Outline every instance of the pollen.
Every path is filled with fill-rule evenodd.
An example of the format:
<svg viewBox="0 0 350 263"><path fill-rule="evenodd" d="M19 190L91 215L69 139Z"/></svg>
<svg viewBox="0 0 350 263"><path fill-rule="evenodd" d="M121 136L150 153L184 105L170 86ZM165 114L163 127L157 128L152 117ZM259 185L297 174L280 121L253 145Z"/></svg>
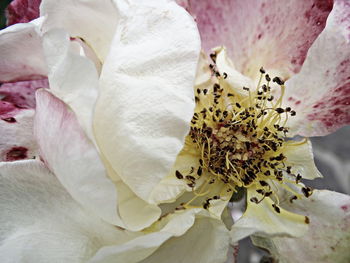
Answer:
<svg viewBox="0 0 350 263"><path fill-rule="evenodd" d="M198 168L191 167L189 175L183 175L181 171L176 171L176 177L180 180L185 180L188 187L195 191L195 197L190 201L182 205L185 209L198 197L207 196L202 203L203 208L208 209L213 200L221 199L228 193L235 194L238 189L254 187L260 198L254 197L250 201L259 204L265 197L271 197L274 201L273 208L276 213L280 213L278 197L276 193L276 185L280 185L292 194L289 202L305 197L309 197L312 193L312 189L304 186L299 182L303 177L299 174L294 174L292 167L287 165L287 157L283 154L285 146L305 143L305 141L295 141L287 139L288 129L286 125L288 120L297 114L291 107L282 108L282 100L285 90L284 81L279 77L270 77L262 67L260 71L260 78L256 88L241 87L241 93L229 86L226 80L227 74L221 74L216 70L215 55L210 56L214 63L210 65L214 81L212 87L203 89L197 88L196 93L196 109L191 122L190 130L186 143L196 150L201 157L198 161ZM272 84L278 88L278 98L272 90ZM290 184L296 185L301 191L296 191L291 188Z"/></svg>

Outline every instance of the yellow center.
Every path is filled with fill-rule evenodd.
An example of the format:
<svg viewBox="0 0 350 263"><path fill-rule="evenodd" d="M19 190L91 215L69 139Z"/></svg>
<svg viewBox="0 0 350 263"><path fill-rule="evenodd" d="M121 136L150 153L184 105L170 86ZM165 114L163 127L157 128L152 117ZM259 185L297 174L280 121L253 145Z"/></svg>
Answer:
<svg viewBox="0 0 350 263"><path fill-rule="evenodd" d="M224 72L222 77L216 69L216 64L209 65L216 80L210 89L204 88L196 90L196 109L192 119L190 132L186 140L186 145L195 148L201 157L198 161L198 168L191 167L188 172L176 171L176 177L181 180L186 180L187 185L195 191L195 198L181 206L185 208L197 197L207 196L202 206L208 209L212 200L221 199L222 195L212 189L220 187L219 193L237 192L238 188L248 188L253 186L262 198L253 198L252 202L259 203L266 197L274 196L275 203L273 207L279 214L278 199L270 184L275 182L294 194L290 201L300 198L300 194L292 190L286 183L293 184L301 187L302 193L307 197L311 195L312 189L299 185L302 175L292 173L292 167L286 165L286 157L283 153L285 146L295 145L305 143L285 139L289 129L285 126L289 117L297 114L290 107L282 108L282 99L285 88L284 83L280 78L276 77L272 80L262 67L260 71L260 79L256 89L252 91L248 88L242 86L242 92L238 92L230 87L225 80L227 76ZM274 98L270 84L275 82L280 88L279 98Z"/></svg>

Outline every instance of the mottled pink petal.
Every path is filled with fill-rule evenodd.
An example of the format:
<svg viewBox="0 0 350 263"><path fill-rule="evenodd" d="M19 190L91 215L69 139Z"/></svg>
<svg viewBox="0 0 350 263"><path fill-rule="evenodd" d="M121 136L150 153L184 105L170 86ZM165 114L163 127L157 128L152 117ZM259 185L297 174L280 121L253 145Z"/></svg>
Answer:
<svg viewBox="0 0 350 263"><path fill-rule="evenodd" d="M6 9L7 25L10 25L18 23L25 23L39 17L39 8L41 1L42 0L15 0L10 3Z"/></svg>
<svg viewBox="0 0 350 263"><path fill-rule="evenodd" d="M5 83L0 86L0 97L2 101L5 101L13 104L15 107L20 108L31 109L29 108L35 109L35 91L40 88L48 88L49 86L48 81L45 77L45 79L24 81L9 83Z"/></svg>
<svg viewBox="0 0 350 263"><path fill-rule="evenodd" d="M36 92L36 110L34 127L36 140L37 139L42 157L65 188L76 201L109 223L116 224L123 227L124 226L117 214L117 195L115 186L105 173L105 169L93 144L85 135L78 122L73 112L68 108L66 104L42 88Z"/></svg>
<svg viewBox="0 0 350 263"><path fill-rule="evenodd" d="M39 34L37 25L31 23L17 24L0 31L0 82L11 82L23 80L41 79L47 75L47 67L44 56L42 45L41 37Z"/></svg>
<svg viewBox="0 0 350 263"><path fill-rule="evenodd" d="M292 203L286 201L285 206L294 212L304 214L309 217L310 226L309 230L303 237L295 238L273 238L253 237L254 243L260 247L268 249L274 257L278 258L279 262L290 263L298 262L319 263L344 263L349 262L350 256L349 246L350 242L350 196L343 194L326 190L315 190L313 194L310 198L296 201Z"/></svg>
<svg viewBox="0 0 350 263"><path fill-rule="evenodd" d="M350 124L350 2L346 0L336 0L334 7L327 21L327 24L325 29L311 47L300 73L291 78L286 84L287 88L285 99L285 104L289 105L296 110L297 114L296 118L291 118L289 125L293 127L294 132L304 136L319 136L328 134L345 125Z"/></svg>
<svg viewBox="0 0 350 263"><path fill-rule="evenodd" d="M16 107L12 104L8 102L0 101L0 129L1 133L0 140L0 161L14 161L24 159L30 159L37 156L38 148L33 135L33 122L34 110L30 109L20 109Z"/></svg>
<svg viewBox="0 0 350 263"><path fill-rule="evenodd" d="M218 45L225 45L228 49L230 58L234 61L236 68L246 75L254 77L261 66L283 72L285 77L298 72L303 63L308 49L325 26L326 19L332 8L332 1L326 0L297 0L289 1L273 0L269 1L251 0L220 0L216 1L208 0L189 0L188 10L196 17L202 39L203 47L207 51Z"/></svg>

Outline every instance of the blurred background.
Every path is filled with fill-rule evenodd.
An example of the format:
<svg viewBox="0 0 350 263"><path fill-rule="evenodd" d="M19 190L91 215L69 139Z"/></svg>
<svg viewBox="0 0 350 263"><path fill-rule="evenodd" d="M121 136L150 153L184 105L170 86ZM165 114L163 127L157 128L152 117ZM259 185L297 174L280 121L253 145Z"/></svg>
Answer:
<svg viewBox="0 0 350 263"><path fill-rule="evenodd" d="M309 186L319 189L326 189L343 193L350 194L350 126L347 126L330 135L323 137L316 137L311 139L313 144L315 161L318 168L324 177L307 182ZM238 262L247 263L264 263L271 262L267 254L263 251L253 246L249 238L245 238L247 239L240 241L240 245ZM0 0L0 28L4 28L6 26L5 11L6 6L12 1L10 0Z"/></svg>

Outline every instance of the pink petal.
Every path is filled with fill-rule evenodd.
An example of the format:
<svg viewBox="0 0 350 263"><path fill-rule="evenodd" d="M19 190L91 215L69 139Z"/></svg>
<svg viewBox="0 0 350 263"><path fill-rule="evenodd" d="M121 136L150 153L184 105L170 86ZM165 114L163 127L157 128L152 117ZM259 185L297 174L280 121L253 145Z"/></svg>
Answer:
<svg viewBox="0 0 350 263"><path fill-rule="evenodd" d="M290 124L294 128L294 132L304 136L319 136L328 134L345 125L350 124L350 2L345 0L336 0L334 7L327 21L327 26L309 50L308 55L300 72L292 78L286 83L287 87L286 98L285 104L289 105L296 110L297 114L296 118L292 118Z"/></svg>
<svg viewBox="0 0 350 263"><path fill-rule="evenodd" d="M25 23L39 17L39 8L41 1L42 0L13 0L8 6L6 10L7 24L8 25L12 25L18 23Z"/></svg>
<svg viewBox="0 0 350 263"><path fill-rule="evenodd" d="M17 108L12 104L8 102L0 101L0 129L1 133L0 140L0 161L14 161L24 159L30 159L37 156L38 148L33 135L33 122L34 110L30 109L21 109Z"/></svg>
<svg viewBox="0 0 350 263"><path fill-rule="evenodd" d="M44 160L66 189L76 201L108 222L122 226L124 226L117 214L117 196L115 186L110 179L106 176L105 169L93 144L85 135L78 122L74 114L63 102L52 95L47 91L43 89L36 92L36 97L37 103L34 128L36 137Z"/></svg>
<svg viewBox="0 0 350 263"><path fill-rule="evenodd" d="M0 86L0 96L2 97L2 101L5 101L11 103L18 108L35 109L35 91L39 88L48 88L49 86L48 81L45 77L45 79L24 81L9 83L5 83Z"/></svg>
<svg viewBox="0 0 350 263"><path fill-rule="evenodd" d="M23 80L41 79L47 75L47 66L45 60L42 46L41 37L38 32L37 26L28 23L26 24L17 24L0 31L0 54L1 58L0 63L0 82L11 82Z"/></svg>
<svg viewBox="0 0 350 263"><path fill-rule="evenodd" d="M267 69L275 69L284 72L288 75L298 72L303 63L308 49L325 26L325 22L328 15L332 8L332 1L324 0L298 0L288 1L274 0L270 1L250 0L243 1L239 0L217 0L219 1L205 0L197 1L193 0L189 0L189 10L196 18L202 38L203 47L207 51L214 47L221 45L225 45L228 49L230 58L234 61L236 68L244 74L252 76L263 66Z"/></svg>

